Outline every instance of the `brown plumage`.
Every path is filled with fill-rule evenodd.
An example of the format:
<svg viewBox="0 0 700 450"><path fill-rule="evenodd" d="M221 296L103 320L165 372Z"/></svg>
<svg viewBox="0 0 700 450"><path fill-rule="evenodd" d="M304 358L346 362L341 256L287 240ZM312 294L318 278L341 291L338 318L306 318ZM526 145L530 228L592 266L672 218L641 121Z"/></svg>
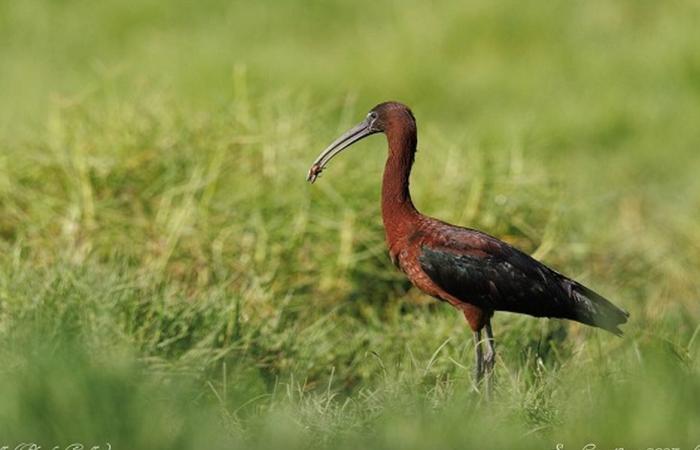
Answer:
<svg viewBox="0 0 700 450"><path fill-rule="evenodd" d="M398 102L385 102L373 108L362 122L345 133L320 154L309 171L308 180L313 182L333 157L349 146L369 135L382 132L386 135L388 143L388 155L383 176L381 206L389 253L394 264L404 272L413 284L424 292L461 310L473 331L476 344L476 376L479 381L485 372L489 374L496 359L490 319L495 311L507 311L541 317L565 318L602 328L618 335L622 334L619 325L627 321L628 314L595 292L555 271L508 244L480 231L456 226L423 215L417 211L411 200L409 189L409 178L417 146L417 133L415 119L409 108ZM483 354L481 348L481 332L485 327L487 352Z"/></svg>

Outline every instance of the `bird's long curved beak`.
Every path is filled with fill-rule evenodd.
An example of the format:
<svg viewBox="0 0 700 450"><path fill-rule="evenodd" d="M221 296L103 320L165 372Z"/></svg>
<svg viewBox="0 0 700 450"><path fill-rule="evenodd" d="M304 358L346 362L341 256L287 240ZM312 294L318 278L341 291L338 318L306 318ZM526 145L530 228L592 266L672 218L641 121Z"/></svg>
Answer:
<svg viewBox="0 0 700 450"><path fill-rule="evenodd" d="M370 135L377 133L379 131L372 130L368 119L366 119L350 129L342 135L321 152L314 162L309 170L307 177L307 181L313 183L324 169L331 159L356 142Z"/></svg>

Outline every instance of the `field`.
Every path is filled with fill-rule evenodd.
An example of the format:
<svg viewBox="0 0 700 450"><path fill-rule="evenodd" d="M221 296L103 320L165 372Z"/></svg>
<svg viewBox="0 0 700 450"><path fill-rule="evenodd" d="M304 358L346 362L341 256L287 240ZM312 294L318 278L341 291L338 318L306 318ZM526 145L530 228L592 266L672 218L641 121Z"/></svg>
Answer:
<svg viewBox="0 0 700 450"><path fill-rule="evenodd" d="M700 7L696 1L445 1L144 1L26 0L0 3L0 447L34 442L46 449L73 443L117 450L267 448L418 448L580 449L591 442L599 448L695 448L700 442L700 257ZM413 107L419 126L419 149L411 184L415 205L426 214L494 234L597 290L632 313L623 338L570 322L497 314L494 324L498 354L494 398L488 403L472 384L472 335L459 313L415 290L388 260L379 208L379 188L387 144L380 135L367 139L336 159L313 187L304 181L307 169L320 150L377 103L397 99Z"/></svg>

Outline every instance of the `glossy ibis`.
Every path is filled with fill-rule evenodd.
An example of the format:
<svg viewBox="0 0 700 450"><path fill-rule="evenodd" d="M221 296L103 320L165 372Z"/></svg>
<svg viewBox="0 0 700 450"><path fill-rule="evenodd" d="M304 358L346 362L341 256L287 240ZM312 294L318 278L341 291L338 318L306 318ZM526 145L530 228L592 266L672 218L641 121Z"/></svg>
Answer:
<svg viewBox="0 0 700 450"><path fill-rule="evenodd" d="M476 353L475 374L477 382L492 371L495 360L494 340L490 320L495 311L506 311L540 317L564 318L599 327L618 335L623 334L618 326L626 322L629 314L595 292L537 261L527 254L492 236L477 230L455 226L423 215L417 211L412 202L409 190L409 178L417 146L416 121L410 109L401 103L387 102L378 105L371 110L363 121L338 138L320 154L309 170L307 180L313 183L332 158L353 144L370 135L384 132L388 142L388 155L383 176L381 200L382 215L390 257L393 263L404 272L413 284L428 295L447 302L462 312L473 331ZM486 333L486 353L482 351L481 333L484 328Z"/></svg>

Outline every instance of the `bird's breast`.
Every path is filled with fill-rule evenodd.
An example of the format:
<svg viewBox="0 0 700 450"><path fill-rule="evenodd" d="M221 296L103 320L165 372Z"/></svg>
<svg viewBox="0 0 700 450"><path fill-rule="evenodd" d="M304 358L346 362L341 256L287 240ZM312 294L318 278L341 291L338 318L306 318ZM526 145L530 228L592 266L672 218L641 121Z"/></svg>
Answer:
<svg viewBox="0 0 700 450"><path fill-rule="evenodd" d="M393 220L394 216L385 215L384 219L387 246L392 263L403 272L404 272L413 285L425 293L436 298L447 301L453 305L460 302L438 287L422 269L419 258L424 244L431 242L431 234L423 220Z"/></svg>
<svg viewBox="0 0 700 450"><path fill-rule="evenodd" d="M413 285L425 293L438 299L446 301L456 306L459 301L443 291L433 281L424 271L421 266L419 259L422 250L420 244L417 242L412 244L404 243L401 245L390 246L389 249L392 260L399 269L404 272Z"/></svg>

